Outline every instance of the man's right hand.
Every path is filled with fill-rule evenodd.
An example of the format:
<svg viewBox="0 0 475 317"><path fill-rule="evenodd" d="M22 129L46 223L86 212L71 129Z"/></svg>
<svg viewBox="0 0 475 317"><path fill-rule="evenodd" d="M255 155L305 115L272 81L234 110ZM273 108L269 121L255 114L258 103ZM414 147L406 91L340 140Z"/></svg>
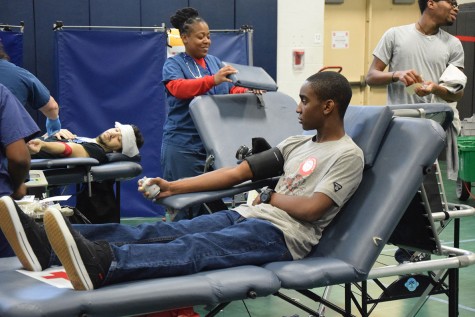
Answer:
<svg viewBox="0 0 475 317"><path fill-rule="evenodd" d="M144 180L141 178L138 182L138 191L142 193L146 199L151 199L164 198L170 196L171 196L170 187L169 182L161 178L157 177L155 178L147 178L147 184L143 184ZM153 185L155 184L160 187L160 191L158 195L155 197L149 197L145 187L147 187L144 185L149 185L149 186Z"/></svg>
<svg viewBox="0 0 475 317"><path fill-rule="evenodd" d="M406 87L416 83L423 83L423 80L421 75L416 71L412 69L408 70L396 71L395 72L393 77L398 79L396 80L399 81L403 83Z"/></svg>

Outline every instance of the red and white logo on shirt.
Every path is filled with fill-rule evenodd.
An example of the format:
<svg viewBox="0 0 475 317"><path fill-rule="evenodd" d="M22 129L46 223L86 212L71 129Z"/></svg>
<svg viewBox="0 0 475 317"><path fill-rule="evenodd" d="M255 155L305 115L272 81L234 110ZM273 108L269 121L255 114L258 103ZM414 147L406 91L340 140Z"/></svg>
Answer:
<svg viewBox="0 0 475 317"><path fill-rule="evenodd" d="M310 175L315 169L317 165L317 161L316 158L312 157L308 158L300 164L299 173L300 175L305 176Z"/></svg>

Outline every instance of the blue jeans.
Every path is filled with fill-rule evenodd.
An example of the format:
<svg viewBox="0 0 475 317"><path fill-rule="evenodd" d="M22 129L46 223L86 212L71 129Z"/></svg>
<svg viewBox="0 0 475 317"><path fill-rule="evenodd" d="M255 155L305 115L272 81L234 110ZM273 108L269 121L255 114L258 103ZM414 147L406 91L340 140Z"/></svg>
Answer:
<svg viewBox="0 0 475 317"><path fill-rule="evenodd" d="M280 230L268 221L254 218L246 219L236 212L229 210L215 213L177 222L162 222L142 224L136 227L118 224L78 225L72 226L90 240L105 240L110 242L114 258L104 283L105 285L134 280L163 277L185 275L202 271L250 264L259 265L275 261L292 260L291 254L287 248L283 234Z"/></svg>

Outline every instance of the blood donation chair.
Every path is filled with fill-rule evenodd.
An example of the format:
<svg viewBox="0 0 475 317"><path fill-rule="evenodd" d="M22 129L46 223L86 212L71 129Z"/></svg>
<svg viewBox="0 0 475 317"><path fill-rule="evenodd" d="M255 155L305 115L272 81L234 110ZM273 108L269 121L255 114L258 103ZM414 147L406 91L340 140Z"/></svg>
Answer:
<svg viewBox="0 0 475 317"><path fill-rule="evenodd" d="M112 179L123 180L135 177L141 173L142 169L140 165L140 155L130 158L120 153L107 153L107 162L102 164L97 160L93 158L62 158L40 159L31 159L31 170L43 170L49 186L60 186L73 184L88 183L95 181L102 181Z"/></svg>
<svg viewBox="0 0 475 317"><path fill-rule="evenodd" d="M138 176L142 173L142 168L140 164L140 155L130 158L120 153L106 153L108 161L100 165L99 161L93 158L62 158L40 159L33 159L31 163L30 172L30 180L27 184L30 193L39 196L45 193L47 194L52 188L63 187L72 185L76 187L76 193L81 192L81 186L85 186L90 198L92 194L92 182L114 181L115 185L115 204L117 207L117 218L120 218L120 209L121 189L120 185L122 181L134 178Z"/></svg>
<svg viewBox="0 0 475 317"><path fill-rule="evenodd" d="M208 315L213 317L226 305L233 301L275 295L294 304L299 304L285 296L283 291L289 289L297 291L345 316L351 316L352 298L351 285L367 283L368 279L442 269L455 270L472 264L475 260L473 253L456 248L440 247L441 259L379 268L375 263L383 248L390 240L427 174L432 173L432 165L445 144L445 131L435 121L418 118L394 117L391 110L384 106L350 106L345 117L345 130L363 150L365 161L363 180L357 191L325 231L320 242L307 257L301 260L269 263L261 267L249 265L206 271L190 275L137 281L112 285L91 291L80 291L52 286L19 272L21 265L15 257L0 259L0 316L133 316L183 307L202 305L215 306ZM302 133L295 111L296 104L293 99L279 92L268 92L259 98L252 94L217 96L203 96L196 99L189 108L214 168L236 165L235 151L242 145L250 144L255 137L263 137L272 147L289 135ZM227 197L271 184L273 179L245 183L223 190L179 195L156 201L170 208L181 209L205 202ZM311 289L343 283L346 287L345 306L341 308L313 293ZM363 315L367 314L368 302L363 300L360 306ZM315 316L316 307L301 307ZM448 284L456 286L457 278L452 274ZM432 230L426 236L434 238ZM451 299L457 301L455 292ZM426 230L417 226L415 230Z"/></svg>
<svg viewBox="0 0 475 317"><path fill-rule="evenodd" d="M351 290L351 279L359 280L369 272L369 263L374 263L386 241L400 246L441 256L459 256L458 266L473 264L474 258L471 252L459 249L450 251L440 243L438 236L441 230L437 225L446 226L447 220L475 214L471 206L448 204L443 196L429 187L429 182L438 171L433 164L444 144L445 132L453 117L452 109L446 104L431 105L421 105L417 108L405 107L350 106L345 116L345 130L364 151L366 166L363 183L355 196L364 195L357 208L352 208L354 197L342 214L353 214L345 217L345 221L334 221L325 231L324 236L313 253L318 259L310 257L302 261L272 263L263 267L271 269L278 275L284 287L301 291L300 287L305 286L303 294L322 303L332 304L310 292L306 289L334 284L340 279ZM209 155L214 158L215 168L232 165L233 151L239 144L225 130L206 124L205 117L218 122L227 121L238 113L249 112L251 118L266 117L262 114L258 115L250 111L280 113L281 120L273 125L292 129L290 106L283 107L281 103L275 103L277 109L272 108L273 103L266 101L266 108L251 105L239 107L235 96L224 102L214 97L203 97L194 101L191 107L191 113ZM368 313L368 302L373 304L394 299L414 297L442 293L448 294L452 303L456 302L457 279L452 277L450 284L444 284L445 278L430 279L419 276L416 282L422 279L417 291L395 294L394 290L402 281L383 291L392 292L391 296L384 296L378 301L362 296L363 307L359 311L364 315ZM437 133L432 141L402 127L390 142L395 146L387 150L390 155L381 157L380 141L387 131L389 119L398 128L401 120L412 120L408 118L393 118L394 116L432 118L438 121L426 120L428 125ZM425 164L419 163L419 174L410 168L412 162L403 149L407 146L418 153L417 147L428 146L438 146L437 154ZM267 129L262 127L257 120L250 122L246 120L246 132L240 132L241 137L258 137L267 137ZM367 223L372 215L368 210L373 209L375 203L384 207L385 214L377 217L386 217L371 225ZM191 201L190 197L170 197L176 207L185 208ZM369 241L379 249L374 258L368 257L366 249ZM376 172L389 174L374 179L374 183L368 183L368 176ZM366 244L359 244L352 239L357 239L369 228L373 230L366 231ZM392 268L378 268L375 272L393 275ZM451 266L452 259L447 258L436 265ZM401 191L407 182L414 185L408 193ZM278 292L277 296L297 305L295 301ZM410 271L416 268L400 265L397 270ZM348 313L350 302L345 309L333 307L342 314ZM431 263L419 264L432 274ZM404 196L407 205L398 205L397 200ZM409 232L422 234L416 239L411 240ZM424 198L415 209L415 196ZM201 194L195 194L200 203L207 200ZM341 261L329 261L329 254L333 254ZM224 162L215 158L221 154L229 160ZM384 231L391 230L392 234L374 234L380 230ZM385 163L375 164L377 158L389 160ZM314 309L302 308L314 315L318 315ZM412 111L423 112L424 116L411 114ZM449 310L452 316L456 304L452 304ZM270 100L275 93L269 93L264 96ZM398 186L392 187L396 180L402 181ZM269 143L276 145L277 140L271 139ZM433 207L438 199L440 208ZM396 171L400 165L404 172ZM413 221L422 217L426 221ZM233 132L240 127L232 126ZM430 287L429 282L433 284L439 287ZM393 189L386 192L384 187ZM413 124L404 122L403 126ZM415 159L422 159L421 154ZM425 208L419 208L422 203Z"/></svg>

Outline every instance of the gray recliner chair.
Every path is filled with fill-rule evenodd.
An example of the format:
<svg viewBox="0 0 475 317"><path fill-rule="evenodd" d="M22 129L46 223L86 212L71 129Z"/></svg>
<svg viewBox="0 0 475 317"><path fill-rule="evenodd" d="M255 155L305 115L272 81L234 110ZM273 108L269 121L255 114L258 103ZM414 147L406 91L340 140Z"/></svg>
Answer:
<svg viewBox="0 0 475 317"><path fill-rule="evenodd" d="M404 271L429 269L445 266L456 268L472 264L475 259L470 252L461 251L451 252L455 256L422 266L415 262L413 266L390 267L386 270L373 269L373 265L419 188L425 175L444 146L445 134L440 125L429 120L414 118L394 118L388 107L350 106L345 118L345 127L347 132L363 150L366 164L362 183L356 193L324 232L321 241L306 259L295 261L270 263L262 267L249 265L225 269L207 271L185 276L146 280L113 285L85 292L56 288L14 271L21 268L16 258L0 259L0 315L5 316L87 316L135 315L197 305L217 305L218 309L210 312L211 317L224 305L232 301L280 294L281 289L294 289L316 300L310 290L317 287L339 284L347 285ZM204 96L197 99L191 107L192 115L209 155L213 155L215 168L236 164L235 152L240 145L249 143L253 137L263 137L273 146L285 137L301 133L295 112L296 103L290 97L278 92L268 92L263 97L264 103L253 95ZM197 204L261 187L270 181L248 182L222 191L186 194L170 197L157 202L171 208L182 209ZM330 306L342 314L352 314L348 307L341 308Z"/></svg>

